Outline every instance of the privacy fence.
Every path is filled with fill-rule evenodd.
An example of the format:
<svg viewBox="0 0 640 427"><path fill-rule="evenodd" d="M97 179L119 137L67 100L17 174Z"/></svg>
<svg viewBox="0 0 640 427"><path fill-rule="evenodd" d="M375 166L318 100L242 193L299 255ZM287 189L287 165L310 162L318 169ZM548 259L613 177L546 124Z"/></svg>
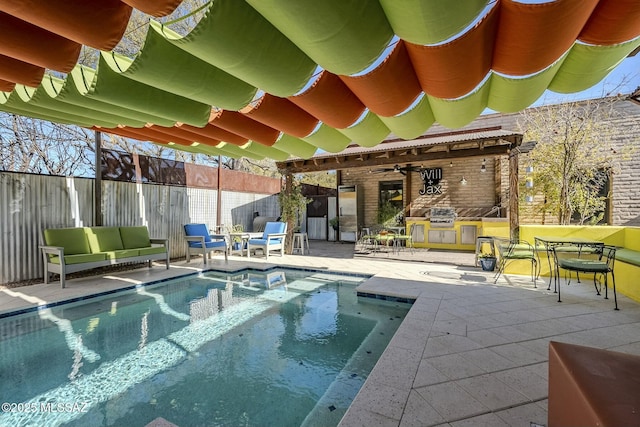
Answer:
<svg viewBox="0 0 640 427"><path fill-rule="evenodd" d="M184 258L183 225L192 222L202 222L213 228L220 208L221 225L242 224L246 230L251 230L254 215L278 217L280 211L278 201L279 179L253 176L234 171L223 170L219 175L216 169L188 165L184 185L163 185L135 182L135 178L121 181L101 180L102 226L124 226L147 225L151 236L169 238L171 258ZM95 215L95 179L0 172L0 284L42 278L43 273L42 257L38 248L42 241L42 231L47 228L93 226ZM218 185L222 192L218 198Z"/></svg>

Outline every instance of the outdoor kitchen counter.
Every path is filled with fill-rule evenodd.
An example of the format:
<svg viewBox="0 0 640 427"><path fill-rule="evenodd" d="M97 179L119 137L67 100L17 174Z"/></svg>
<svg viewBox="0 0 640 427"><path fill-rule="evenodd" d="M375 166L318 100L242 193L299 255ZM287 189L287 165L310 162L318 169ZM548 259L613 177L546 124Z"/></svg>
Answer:
<svg viewBox="0 0 640 427"><path fill-rule="evenodd" d="M419 217L406 217L407 229L410 229L411 224L415 224L413 236L413 243L415 247L420 248L446 249L455 250L464 250L475 251L476 237L480 234L483 224L482 219L474 217L473 218L459 217L449 223L432 223L429 218Z"/></svg>

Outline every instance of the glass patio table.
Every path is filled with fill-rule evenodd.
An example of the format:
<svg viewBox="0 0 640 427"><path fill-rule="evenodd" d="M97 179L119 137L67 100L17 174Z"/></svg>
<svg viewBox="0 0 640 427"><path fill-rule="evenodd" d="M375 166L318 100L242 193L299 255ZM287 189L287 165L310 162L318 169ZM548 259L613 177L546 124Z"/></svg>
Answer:
<svg viewBox="0 0 640 427"><path fill-rule="evenodd" d="M554 284L554 293L556 293L558 284L559 274L558 268L554 256L554 249L561 246L566 248L562 248L562 251L571 252L577 252L579 258L585 248L588 250L601 250L604 246L604 241L575 237L542 236L534 236L536 254L538 254L538 248L542 246L546 252L549 268L550 279L547 290L550 290L552 281ZM552 265L551 258L554 258L554 265ZM538 256L538 262L540 266L539 254Z"/></svg>

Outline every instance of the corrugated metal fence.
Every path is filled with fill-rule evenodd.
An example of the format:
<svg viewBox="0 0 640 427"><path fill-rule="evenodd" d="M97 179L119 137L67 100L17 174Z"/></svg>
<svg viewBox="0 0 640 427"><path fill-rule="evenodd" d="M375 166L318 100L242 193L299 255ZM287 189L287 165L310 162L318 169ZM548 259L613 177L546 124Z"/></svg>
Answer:
<svg viewBox="0 0 640 427"><path fill-rule="evenodd" d="M47 228L94 226L94 179L72 178L4 172L0 172L0 283L9 283L43 277L42 257L38 247L42 242L42 231ZM182 237L184 224L192 222L205 223L212 228L216 225L217 203L217 190L110 181L102 181L102 196L103 226L122 226L147 225L151 237L169 237L171 257L177 258L185 256L185 249ZM244 193L223 190L221 199L222 211L222 225L243 224L245 230L251 230L254 212L258 212L260 216L280 216L277 195Z"/></svg>

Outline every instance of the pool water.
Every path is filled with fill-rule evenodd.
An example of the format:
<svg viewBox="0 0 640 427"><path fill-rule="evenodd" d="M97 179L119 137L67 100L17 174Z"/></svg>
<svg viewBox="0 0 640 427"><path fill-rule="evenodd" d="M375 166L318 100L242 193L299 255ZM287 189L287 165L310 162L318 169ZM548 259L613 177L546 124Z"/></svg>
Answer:
<svg viewBox="0 0 640 427"><path fill-rule="evenodd" d="M180 426L336 426L340 420L408 311L409 304L380 302L356 297L355 287L365 278L312 271L277 269L264 272L250 270L234 273L209 272L79 302L67 304L0 319L0 402L10 403L0 411L0 425L75 426L143 426L160 417Z"/></svg>

